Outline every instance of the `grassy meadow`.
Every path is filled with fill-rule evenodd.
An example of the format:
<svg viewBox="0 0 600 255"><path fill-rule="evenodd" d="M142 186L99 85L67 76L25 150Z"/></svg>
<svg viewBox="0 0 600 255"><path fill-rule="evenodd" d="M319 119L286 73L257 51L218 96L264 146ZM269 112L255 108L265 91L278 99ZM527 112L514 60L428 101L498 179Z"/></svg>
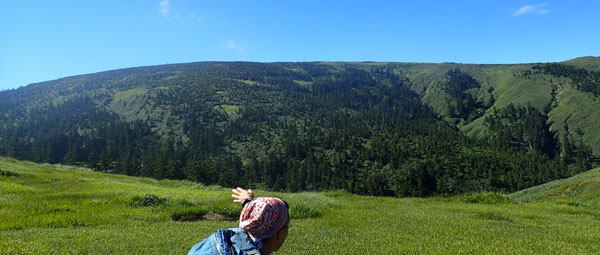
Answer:
<svg viewBox="0 0 600 255"><path fill-rule="evenodd" d="M596 195L600 190L600 170L593 170L565 180L557 181L509 195L487 193L445 198L391 198L358 196L340 192L275 193L259 190L254 192L259 196L278 196L290 202L292 219L290 233L285 245L275 254L591 254L600 253L600 200ZM236 226L236 218L241 208L231 202L230 189L216 186L207 186L185 181L161 181L95 172L76 167L32 163L0 157L0 254L184 254L196 243L217 229Z"/></svg>

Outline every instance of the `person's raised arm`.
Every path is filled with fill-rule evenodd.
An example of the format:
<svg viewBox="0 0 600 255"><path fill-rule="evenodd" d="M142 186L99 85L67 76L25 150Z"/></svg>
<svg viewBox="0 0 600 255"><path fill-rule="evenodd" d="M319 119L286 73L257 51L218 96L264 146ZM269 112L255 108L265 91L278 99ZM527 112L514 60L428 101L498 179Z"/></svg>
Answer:
<svg viewBox="0 0 600 255"><path fill-rule="evenodd" d="M252 190L250 189L246 190L239 187L235 188L237 189L232 189L233 194L231 195L234 199L233 202L235 203L239 203L243 206L254 198L254 194Z"/></svg>

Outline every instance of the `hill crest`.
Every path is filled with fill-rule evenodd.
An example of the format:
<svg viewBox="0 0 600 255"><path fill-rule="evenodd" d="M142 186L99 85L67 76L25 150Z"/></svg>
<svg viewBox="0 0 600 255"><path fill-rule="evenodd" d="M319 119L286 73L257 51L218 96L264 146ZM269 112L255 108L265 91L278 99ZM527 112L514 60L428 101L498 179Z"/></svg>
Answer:
<svg viewBox="0 0 600 255"><path fill-rule="evenodd" d="M222 62L197 62L191 63L123 69L60 79L0 93L0 154L35 161L85 165L96 170L162 178L188 179L208 184L218 183L224 185L258 184L280 190L344 189L353 192L378 195L421 196L470 192L484 190L512 191L570 175L591 167L591 154L600 154L600 100L595 93L595 72L560 64L495 65L319 62L287 63Z"/></svg>

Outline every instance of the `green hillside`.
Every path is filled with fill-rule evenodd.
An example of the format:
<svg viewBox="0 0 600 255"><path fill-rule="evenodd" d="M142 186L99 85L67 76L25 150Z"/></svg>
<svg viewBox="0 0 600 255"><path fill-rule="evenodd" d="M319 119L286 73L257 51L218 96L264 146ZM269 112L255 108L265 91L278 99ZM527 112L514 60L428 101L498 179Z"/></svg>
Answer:
<svg viewBox="0 0 600 255"><path fill-rule="evenodd" d="M581 57L566 61L563 63L586 69L596 71L600 71L600 57L586 56L588 57Z"/></svg>
<svg viewBox="0 0 600 255"><path fill-rule="evenodd" d="M510 197L516 201L527 202L547 202L564 204L597 210L600 209L600 197L597 195L600 194L600 169L597 169L585 172L566 179L557 180L541 185L530 188L511 194Z"/></svg>
<svg viewBox="0 0 600 255"><path fill-rule="evenodd" d="M216 186L204 186L185 181L163 181L94 172L86 169L58 165L38 164L0 157L0 250L5 254L184 254L191 246L217 229L236 226L235 217L240 209L230 202L229 189ZM520 204L511 202L498 194L483 194L449 198L387 198L350 195L344 192L274 193L258 190L258 195L276 195L288 200L291 206L292 226L289 237L284 246L277 254L555 254L587 254L600 252L597 238L600 234L600 212L590 204L542 202ZM594 170L571 180L594 182L600 172ZM568 198L574 201L592 201L586 192L571 192ZM518 193L510 197L523 197Z"/></svg>
<svg viewBox="0 0 600 255"><path fill-rule="evenodd" d="M282 191L344 190L355 194L389 196L427 196L489 191L512 192L591 169L597 163L600 152L600 75L595 66L598 59L587 57L559 63L488 65L446 63L340 62L263 63L245 62L202 62L131 68L70 77L29 85L18 89L0 92L0 155L31 161L83 166L99 171L154 178L188 180L198 183L228 186L251 185Z"/></svg>

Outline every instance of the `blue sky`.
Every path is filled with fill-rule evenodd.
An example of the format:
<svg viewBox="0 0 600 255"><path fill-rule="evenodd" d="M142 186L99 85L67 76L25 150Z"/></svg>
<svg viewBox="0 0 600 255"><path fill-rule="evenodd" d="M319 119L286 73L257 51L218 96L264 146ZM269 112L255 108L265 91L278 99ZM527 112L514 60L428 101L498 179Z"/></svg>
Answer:
<svg viewBox="0 0 600 255"><path fill-rule="evenodd" d="M255 0L251 1L207 0L130 0L124 1L2 0L0 4L0 90L14 88L32 83L73 75L136 66L213 60L274 61L310 61L314 60L491 63L512 63L561 61L580 56L600 55L600 1L566 0L562 1L498 0L449 1L443 0L381 1L377 0L353 1L304 0L300 1L281 1Z"/></svg>

